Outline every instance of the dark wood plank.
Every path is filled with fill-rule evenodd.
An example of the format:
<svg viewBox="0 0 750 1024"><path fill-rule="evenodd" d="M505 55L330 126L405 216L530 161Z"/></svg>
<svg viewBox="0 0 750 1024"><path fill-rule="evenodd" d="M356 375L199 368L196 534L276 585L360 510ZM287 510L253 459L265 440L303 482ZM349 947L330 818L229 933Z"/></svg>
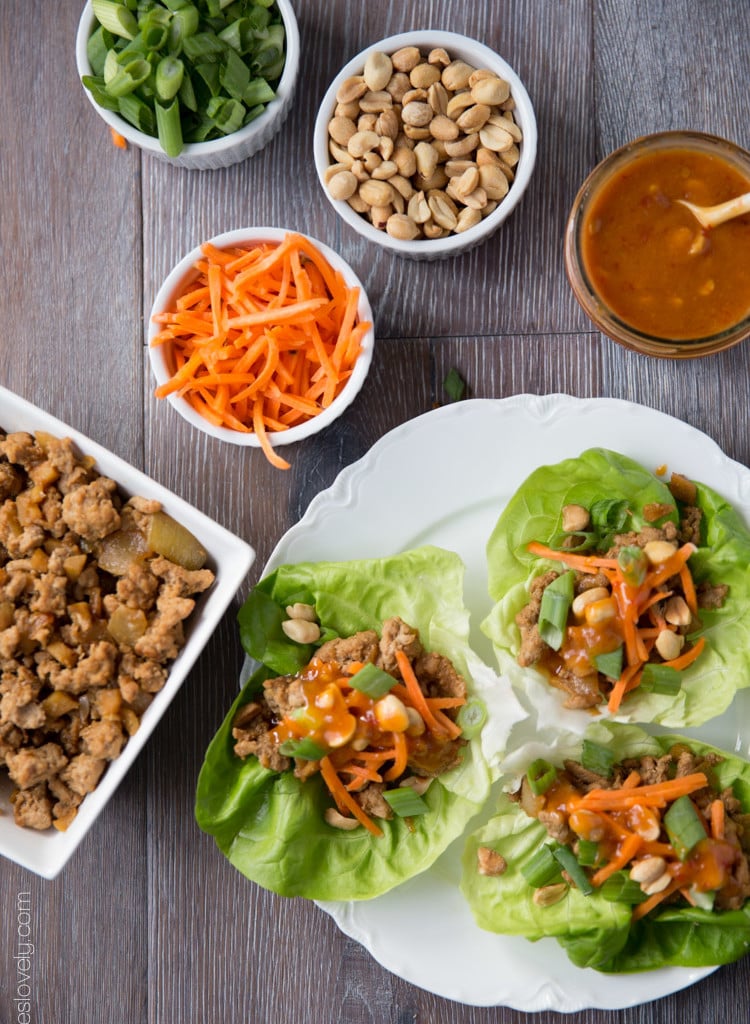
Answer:
<svg viewBox="0 0 750 1024"><path fill-rule="evenodd" d="M550 393L627 398L675 415L708 433L735 459L750 465L746 395L750 353L747 344L711 359L664 362L627 353L594 330L573 301L562 266L562 238L567 212L582 178L608 151L644 132L673 127L702 128L750 146L745 98L750 57L745 0L657 0L648 4L588 0L478 0L470 5L434 0L418 13L411 4L353 5L345 0L301 0L296 4L302 39L301 77L293 110L280 135L250 161L218 172L185 172L131 150L116 150L76 79L72 42L82 2L56 5L54 18L40 0L3 0L0 36L0 248L4 256L0 309L0 380L125 457L257 547L257 560L248 579L145 751L63 874L51 884L6 861L0 863L4 961L0 976L0 1020L13 1019L18 895L30 892L34 1019L62 1022L94 1021L318 1023L553 1024L558 1014L460 1006L418 989L388 972L312 903L278 898L245 881L194 823L194 788L205 749L234 695L242 657L234 622L238 606L284 532L303 515L311 500L390 429L446 400L442 383L451 367L461 372L473 398ZM313 121L327 85L343 62L372 41L420 24L481 38L503 55L525 81L538 115L539 155L535 177L519 209L491 240L465 257L438 263L414 263L372 250L338 220L320 190L310 153ZM153 398L145 342L147 316L163 275L195 244L226 229L259 224L295 228L334 246L360 274L376 312L377 347L371 373L355 405L325 433L288 450L293 467L285 474L272 469L258 450L222 445L187 427L169 407ZM663 1000L620 1011L586 1010L575 1018L586 1024L697 1024L710 1019L734 1020L750 998L750 965L747 960Z"/></svg>

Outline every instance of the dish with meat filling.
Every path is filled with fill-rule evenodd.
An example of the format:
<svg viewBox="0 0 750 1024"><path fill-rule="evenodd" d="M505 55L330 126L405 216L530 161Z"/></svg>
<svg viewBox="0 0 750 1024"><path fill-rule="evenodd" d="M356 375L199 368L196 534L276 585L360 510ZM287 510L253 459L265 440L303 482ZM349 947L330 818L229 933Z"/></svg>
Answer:
<svg viewBox="0 0 750 1024"><path fill-rule="evenodd" d="M515 791L502 796L498 813L468 840L464 855L461 887L480 928L535 940L548 936L555 937L576 966L621 973L676 966L691 967L726 964L746 954L750 937L750 764L697 740L671 736L650 736L636 726L612 722L592 725L575 755L550 762L539 758L529 765Z"/></svg>
<svg viewBox="0 0 750 1024"><path fill-rule="evenodd" d="M212 835L233 864L250 879L281 894L323 899L358 900L376 896L429 867L483 805L489 793L491 770L480 743L484 712L477 660L468 644L468 614L463 605L463 564L457 554L427 546L386 559L281 566L257 585L239 615L242 645L259 666L247 682L208 749L198 783L196 813L199 826ZM482 665L495 687L498 679Z"/></svg>
<svg viewBox="0 0 750 1024"><path fill-rule="evenodd" d="M589 449L578 457L535 470L519 488L499 518L487 546L490 596L497 602L481 628L492 641L502 665L514 658L526 672L515 672L517 680L534 671L562 693L564 708L607 713L629 720L680 726L700 725L727 709L737 689L749 685L750 623L744 613L749 594L746 566L750 561L750 532L734 509L712 489L678 474L663 479L623 455L604 449Z"/></svg>

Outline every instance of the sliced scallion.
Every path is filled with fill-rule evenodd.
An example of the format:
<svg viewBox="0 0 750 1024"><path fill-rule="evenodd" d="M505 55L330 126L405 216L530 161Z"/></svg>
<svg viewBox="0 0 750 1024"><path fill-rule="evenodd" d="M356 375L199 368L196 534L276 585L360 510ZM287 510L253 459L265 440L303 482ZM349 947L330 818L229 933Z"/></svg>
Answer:
<svg viewBox="0 0 750 1024"><path fill-rule="evenodd" d="M167 102L173 99L180 91L184 77L184 65L177 57L165 56L159 61L155 73L155 86L157 95L162 101Z"/></svg>
<svg viewBox="0 0 750 1024"><path fill-rule="evenodd" d="M618 564L625 580L630 586L638 587L643 583L648 567L648 560L642 549L636 546L625 546L619 552L617 558Z"/></svg>
<svg viewBox="0 0 750 1024"><path fill-rule="evenodd" d="M113 77L107 83L107 90L112 97L119 98L133 92L146 81L151 73L151 65L147 60L135 59L124 65L119 65Z"/></svg>
<svg viewBox="0 0 750 1024"><path fill-rule="evenodd" d="M594 659L597 671L606 677L613 680L619 679L622 672L623 662L623 647L622 645L612 651L596 655Z"/></svg>
<svg viewBox="0 0 750 1024"><path fill-rule="evenodd" d="M396 680L390 675L372 663L367 663L350 678L351 687L374 699L379 699L389 692L395 684Z"/></svg>
<svg viewBox="0 0 750 1024"><path fill-rule="evenodd" d="M152 109L135 95L129 94L120 99L117 108L121 116L140 131L150 135L156 135L156 119Z"/></svg>
<svg viewBox="0 0 750 1024"><path fill-rule="evenodd" d="M574 578L574 571L570 570L555 578L545 589L542 596L538 624L539 634L546 644L554 650L559 650L564 638L568 615L573 600Z"/></svg>
<svg viewBox="0 0 750 1024"><path fill-rule="evenodd" d="M681 862L686 860L697 843L706 837L707 833L694 804L688 795L684 795L675 800L664 815L663 822L671 843Z"/></svg>
<svg viewBox="0 0 750 1024"><path fill-rule="evenodd" d="M327 754L328 750L308 737L304 737L297 740L286 740L279 745L279 752L285 756L294 758L298 758L308 760L319 760Z"/></svg>
<svg viewBox="0 0 750 1024"><path fill-rule="evenodd" d="M553 851L553 855L559 863L561 867L568 875L579 891L585 896L589 895L595 890L587 875L570 848L566 846L559 846Z"/></svg>
<svg viewBox="0 0 750 1024"><path fill-rule="evenodd" d="M470 739L479 734L487 718L487 710L485 704L477 698L473 698L460 707L456 719L456 723L461 729L463 738Z"/></svg>
<svg viewBox="0 0 750 1024"><path fill-rule="evenodd" d="M183 139L179 111L179 101L175 98L167 105L157 102L155 106L158 138L165 153L169 156L177 156L183 149Z"/></svg>
<svg viewBox="0 0 750 1024"><path fill-rule="evenodd" d="M600 532L617 532L623 529L627 521L629 510L627 501L620 499L600 499L592 503L589 512L592 523Z"/></svg>
<svg viewBox="0 0 750 1024"><path fill-rule="evenodd" d="M668 695L675 695L680 691L682 679L680 671L670 666L657 663L647 663L644 667L641 678L640 689L645 692Z"/></svg>
<svg viewBox="0 0 750 1024"><path fill-rule="evenodd" d="M640 884L630 878L627 872L619 871L607 878L598 890L602 897L611 902L618 902L635 905L643 901L647 897Z"/></svg>
<svg viewBox="0 0 750 1024"><path fill-rule="evenodd" d="M114 34L131 40L138 33L138 24L136 18L126 5L116 0L92 0L92 8L97 21L106 29Z"/></svg>
<svg viewBox="0 0 750 1024"><path fill-rule="evenodd" d="M553 845L544 843L520 868L521 873L531 887L538 888L560 878L561 872L560 864L553 855Z"/></svg>
<svg viewBox="0 0 750 1024"><path fill-rule="evenodd" d="M553 765L543 759L540 758L535 760L529 765L526 775L529 786L534 795L542 795L549 789L554 782L557 776L557 771Z"/></svg>
<svg viewBox="0 0 750 1024"><path fill-rule="evenodd" d="M599 858L599 847L597 843L590 840L580 839L578 842L577 857L579 864L584 867L592 867L596 865Z"/></svg>
<svg viewBox="0 0 750 1024"><path fill-rule="evenodd" d="M608 748L589 739L584 739L582 745L581 763L585 769L605 777L609 777L615 760L614 755Z"/></svg>
<svg viewBox="0 0 750 1024"><path fill-rule="evenodd" d="M384 798L399 817L412 817L426 813L430 809L425 801L411 786L404 786L396 789L382 791Z"/></svg>
<svg viewBox="0 0 750 1024"><path fill-rule="evenodd" d="M451 368L445 378L443 386L451 401L460 401L464 396L466 389L466 383L460 374L455 368Z"/></svg>

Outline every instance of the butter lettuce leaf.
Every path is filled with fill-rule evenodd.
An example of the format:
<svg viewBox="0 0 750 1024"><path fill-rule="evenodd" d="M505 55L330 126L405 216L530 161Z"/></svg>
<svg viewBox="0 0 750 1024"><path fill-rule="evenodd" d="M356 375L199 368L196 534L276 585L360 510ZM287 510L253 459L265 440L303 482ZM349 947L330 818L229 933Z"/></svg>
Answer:
<svg viewBox="0 0 750 1024"><path fill-rule="evenodd" d="M355 900L375 897L430 866L482 807L490 790L491 768L484 756L480 736L465 745L462 764L432 782L424 797L429 810L408 822L398 817L381 823L383 838L374 837L363 828L345 832L325 824L324 811L332 802L319 774L302 783L290 771L279 773L264 769L254 756L242 760L233 753L232 723L237 711L259 691L265 678L293 672L308 661L312 651L291 643L280 628L286 606L297 601L314 604L326 636L348 636L368 628L380 633L384 620L396 614L418 629L424 648L447 655L466 680L469 691L477 693L477 677L498 679L486 666L480 666L469 645L469 615L463 603L464 565L456 554L427 546L386 559L283 565L260 582L239 615L241 638L249 655L260 665L241 691L207 750L197 784L196 817L201 828L212 835L232 864L249 879L280 894L326 900Z"/></svg>
<svg viewBox="0 0 750 1024"><path fill-rule="evenodd" d="M480 627L493 643L497 655L502 651L517 657L521 638L514 618L527 602L531 580L548 568L560 566L530 554L526 546L533 540L548 545L562 534L562 509L570 503L589 507L598 500L626 501L628 514L623 530L640 530L646 523L643 510L648 504L675 505L665 481L624 455L606 449L592 448L573 458L535 470L518 489L501 514L487 543L488 587L494 606ZM655 723L674 728L699 726L727 709L737 690L750 685L750 530L739 513L710 487L697 483L697 504L703 512L700 546L689 561L697 585L728 584L729 594L722 608L700 610L701 627L692 638L704 635L708 646L698 660L683 673L681 690L674 696L635 691L627 696L617 716L618 720ZM659 520L658 524L679 519L676 510ZM587 713L562 711L566 717L583 719ZM540 676L532 667L524 675Z"/></svg>
<svg viewBox="0 0 750 1024"><path fill-rule="evenodd" d="M612 973L636 972L671 966L709 966L730 963L750 951L750 903L735 911L713 912L690 907L664 907L631 925L631 906L625 903L610 902L597 892L587 897L572 888L559 902L543 908L533 902L533 889L522 874L522 868L543 843L551 841L545 828L503 794L496 815L468 838L464 851L461 889L479 926L493 932L518 935L533 941L554 936L575 965ZM719 791L730 786L746 812L750 812L750 763L699 741L675 735L652 736L636 726L610 722L593 725L585 735L612 750L617 761L649 754L659 757L677 743L688 745L696 754L719 753L723 759L713 770L713 783ZM477 851L480 846L492 848L507 861L507 870L500 876L482 876L477 870Z"/></svg>

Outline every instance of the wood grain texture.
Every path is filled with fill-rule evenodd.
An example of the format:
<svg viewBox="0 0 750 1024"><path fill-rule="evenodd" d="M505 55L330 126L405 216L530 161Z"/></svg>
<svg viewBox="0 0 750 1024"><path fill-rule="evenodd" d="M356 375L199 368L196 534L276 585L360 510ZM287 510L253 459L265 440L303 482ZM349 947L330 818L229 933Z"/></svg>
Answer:
<svg viewBox="0 0 750 1024"><path fill-rule="evenodd" d="M184 172L131 149L117 150L77 82L72 46L83 0L62 0L51 15L43 0L3 0L0 12L0 246L0 381L110 448L255 545L258 561L141 757L62 875L48 883L4 860L0 865L0 1023L14 1021L14 908L20 892L30 892L35 943L33 1019L54 1024L203 1024L210 1021L289 1024L554 1024L559 1014L461 1006L423 991L385 970L316 906L263 892L240 877L193 821L194 788L205 748L234 696L243 656L236 636L236 610L284 532L303 515L311 500L387 431L445 401L444 376L456 367L477 399L553 392L629 399L681 418L709 434L731 457L750 465L747 401L750 349L747 344L710 359L663 362L628 353L594 331L572 298L563 270L562 239L568 209L584 176L605 153L647 131L681 127L707 129L750 147L746 97L750 47L745 0L488 0L355 5L347 0L297 0L303 59L295 104L282 133L250 161L218 172ZM537 170L522 204L493 239L468 255L440 263L412 263L372 249L337 219L318 185L311 154L313 120L328 83L348 57L379 38L419 26L463 32L495 47L521 75L534 102L540 134ZM372 370L356 403L321 436L289 448L290 472L274 471L259 451L220 444L190 429L169 407L153 398L145 326L157 289L169 268L200 240L244 224L290 227L324 240L352 264L364 283L376 313L377 342ZM581 1024L701 1024L709 1020L736 1021L750 1002L750 964L745 960L663 1000L619 1011L587 1010L575 1016ZM455 941L448 921L443 942Z"/></svg>

